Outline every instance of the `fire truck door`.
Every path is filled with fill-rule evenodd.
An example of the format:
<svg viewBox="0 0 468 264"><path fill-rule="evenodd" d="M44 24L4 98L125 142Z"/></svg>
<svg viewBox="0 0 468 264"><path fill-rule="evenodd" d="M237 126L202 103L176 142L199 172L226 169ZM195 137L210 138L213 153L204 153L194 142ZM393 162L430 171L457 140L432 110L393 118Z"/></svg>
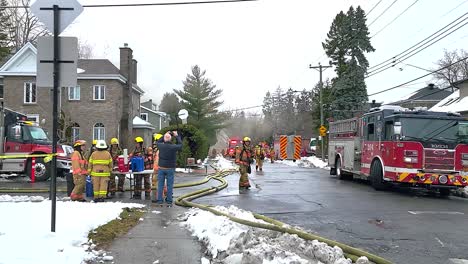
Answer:
<svg viewBox="0 0 468 264"><path fill-rule="evenodd" d="M393 163L395 159L395 153L393 141L393 130L394 122L392 121L386 121L384 127L383 135L383 139L381 143L381 150L382 156L386 163L386 165L393 166Z"/></svg>
<svg viewBox="0 0 468 264"><path fill-rule="evenodd" d="M7 135L7 140L5 146L5 151L8 153L30 153L32 148L31 144L29 144L30 142L30 138L27 132L28 131L25 131L23 127L19 125L14 125L16 126L11 126L8 128Z"/></svg>

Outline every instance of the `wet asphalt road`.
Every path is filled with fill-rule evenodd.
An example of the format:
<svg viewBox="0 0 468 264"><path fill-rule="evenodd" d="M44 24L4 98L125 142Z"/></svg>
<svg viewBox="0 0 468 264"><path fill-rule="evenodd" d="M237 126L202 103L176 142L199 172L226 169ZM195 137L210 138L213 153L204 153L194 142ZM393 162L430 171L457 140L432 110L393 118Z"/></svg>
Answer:
<svg viewBox="0 0 468 264"><path fill-rule="evenodd" d="M336 240L381 256L395 263L453 263L449 259L468 259L468 199L456 197L442 198L428 192L398 188L384 192L375 191L371 186L363 182L349 181L341 181L330 175L328 170L293 167L276 163L266 165L263 172L253 173L251 181L258 187L240 195L237 186L238 175L228 176L229 184L228 188L211 196L198 199L197 202L220 205L235 205L241 208L263 214L291 225L298 226L324 237Z"/></svg>

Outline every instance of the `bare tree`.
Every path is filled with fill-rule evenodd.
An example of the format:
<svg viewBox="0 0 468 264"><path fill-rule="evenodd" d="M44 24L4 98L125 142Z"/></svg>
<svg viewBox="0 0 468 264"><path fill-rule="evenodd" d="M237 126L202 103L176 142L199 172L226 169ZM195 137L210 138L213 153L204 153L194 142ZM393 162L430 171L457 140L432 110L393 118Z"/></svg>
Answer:
<svg viewBox="0 0 468 264"><path fill-rule="evenodd" d="M78 43L78 58L81 59L91 59L94 57L93 48L89 43L85 41L79 40Z"/></svg>
<svg viewBox="0 0 468 264"><path fill-rule="evenodd" d="M29 8L31 0L7 0L10 6L17 7L8 9L10 21L11 29L9 38L11 42L10 45L13 52L17 51L27 43L30 42L36 43L38 36L48 35L48 32L39 21L31 12L30 8Z"/></svg>
<svg viewBox="0 0 468 264"><path fill-rule="evenodd" d="M441 71L434 73L434 78L439 81L446 86L451 86L458 81L463 80L468 78L468 59L466 59L458 63L454 64L456 62L464 58L468 57L468 52L462 49L458 50L449 51L445 50L444 53L444 57L436 62L437 68L448 67Z"/></svg>

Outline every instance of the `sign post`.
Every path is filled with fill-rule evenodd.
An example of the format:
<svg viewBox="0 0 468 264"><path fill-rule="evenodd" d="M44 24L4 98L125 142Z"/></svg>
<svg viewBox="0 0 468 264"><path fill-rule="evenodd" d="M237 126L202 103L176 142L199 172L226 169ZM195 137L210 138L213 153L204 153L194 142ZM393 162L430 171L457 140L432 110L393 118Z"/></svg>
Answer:
<svg viewBox="0 0 468 264"><path fill-rule="evenodd" d="M56 222L56 187L57 165L57 159L58 125L58 96L59 92L60 70L59 65L62 63L71 63L68 61L60 61L60 49L59 34L82 12L83 8L76 0L71 0L67 1L68 7L59 6L59 4L63 4L63 1L57 0L38 0L31 6L31 10L33 13L49 30L53 32L53 61L41 61L41 63L53 63L53 129L52 152L53 156L51 170L51 175L50 192L49 196L52 205L51 214L51 232L55 232ZM64 16L60 16L60 11L67 11ZM52 19L50 19L50 11L54 12L53 13Z"/></svg>

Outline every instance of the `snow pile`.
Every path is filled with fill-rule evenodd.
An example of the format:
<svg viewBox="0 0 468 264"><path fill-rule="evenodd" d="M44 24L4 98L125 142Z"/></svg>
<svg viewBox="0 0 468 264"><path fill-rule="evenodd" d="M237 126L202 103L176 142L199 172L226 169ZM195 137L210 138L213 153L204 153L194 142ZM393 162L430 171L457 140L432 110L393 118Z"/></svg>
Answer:
<svg viewBox="0 0 468 264"><path fill-rule="evenodd" d="M329 169L328 164L328 163L323 161L319 158L315 156L310 156L312 157L304 157L299 160L294 161L290 160L278 160L277 162L285 165L298 167L315 168Z"/></svg>
<svg viewBox="0 0 468 264"><path fill-rule="evenodd" d="M221 170L237 169L237 165L235 165L233 161L228 160L223 157L219 155L218 155L216 159L215 158L215 162L213 165L216 169Z"/></svg>
<svg viewBox="0 0 468 264"><path fill-rule="evenodd" d="M144 207L139 204L129 204L117 202L95 203L86 203L57 201L56 220L56 233L50 232L50 222L51 202L47 200L39 202L30 202L41 200L36 197L14 196L0 196L0 211L3 215L0 219L0 247L3 251L0 255L0 263L6 263L27 264L32 263L45 264L80 263L94 259L101 260L111 260L113 256L106 256L105 252L95 250L95 246L87 237L90 231L118 217L124 207Z"/></svg>
<svg viewBox="0 0 468 264"><path fill-rule="evenodd" d="M316 240L312 241L307 241L300 238L296 235L284 234L279 232L254 228L238 224L222 216L217 216L205 211L198 209L191 209L185 214L186 222L182 224L192 232L192 234L205 244L207 248L207 256L212 258L212 263L243 264L278 264L295 263L299 264L306 263L319 264L352 264L351 260L344 257L343 251L338 247L331 247ZM240 218L266 223L262 221L255 219L251 213L244 211L233 206L226 208L218 206L216 209L224 212L228 212ZM366 264L371 263L364 257L357 263Z"/></svg>
<svg viewBox="0 0 468 264"><path fill-rule="evenodd" d="M468 198L468 186L463 187L465 188L459 188L455 191L455 195L466 198Z"/></svg>
<svg viewBox="0 0 468 264"><path fill-rule="evenodd" d="M176 168L175 171L175 172L182 173L189 173L189 169L180 168Z"/></svg>

